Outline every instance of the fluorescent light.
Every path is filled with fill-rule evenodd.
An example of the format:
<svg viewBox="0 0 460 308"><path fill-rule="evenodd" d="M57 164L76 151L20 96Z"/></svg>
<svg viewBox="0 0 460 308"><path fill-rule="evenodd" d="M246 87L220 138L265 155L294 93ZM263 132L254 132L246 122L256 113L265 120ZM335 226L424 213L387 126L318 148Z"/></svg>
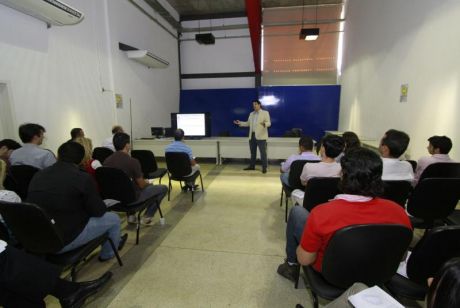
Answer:
<svg viewBox="0 0 460 308"><path fill-rule="evenodd" d="M301 30L299 36L300 39L308 41L316 40L318 38L320 30L319 28L304 28L302 29Z"/></svg>

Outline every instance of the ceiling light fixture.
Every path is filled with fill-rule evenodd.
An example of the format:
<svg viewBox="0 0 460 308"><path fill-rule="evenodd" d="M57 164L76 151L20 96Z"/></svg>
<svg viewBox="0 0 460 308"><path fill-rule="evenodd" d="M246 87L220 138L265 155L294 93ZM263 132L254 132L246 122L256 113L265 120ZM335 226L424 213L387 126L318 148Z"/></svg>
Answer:
<svg viewBox="0 0 460 308"><path fill-rule="evenodd" d="M315 18L315 27L313 28L304 28L304 11L305 1L303 1L302 14L302 27L300 31L299 38L299 39L303 40L310 41L316 40L319 36L320 30L318 26L317 27L318 9L318 0L316 1Z"/></svg>

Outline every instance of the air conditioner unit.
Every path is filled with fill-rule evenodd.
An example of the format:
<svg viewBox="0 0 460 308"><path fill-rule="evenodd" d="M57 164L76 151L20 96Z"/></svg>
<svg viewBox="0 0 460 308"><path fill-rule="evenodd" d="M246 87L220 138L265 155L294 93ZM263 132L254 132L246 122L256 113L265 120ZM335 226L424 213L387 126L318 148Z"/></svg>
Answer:
<svg viewBox="0 0 460 308"><path fill-rule="evenodd" d="M140 63L150 68L166 68L169 64L170 63L162 59L157 56L146 50L129 50L125 52L127 56L127 57Z"/></svg>
<svg viewBox="0 0 460 308"><path fill-rule="evenodd" d="M0 4L5 5L41 20L50 25L56 25L60 26L77 24L83 20L84 14L76 9L58 0L0 0Z"/></svg>

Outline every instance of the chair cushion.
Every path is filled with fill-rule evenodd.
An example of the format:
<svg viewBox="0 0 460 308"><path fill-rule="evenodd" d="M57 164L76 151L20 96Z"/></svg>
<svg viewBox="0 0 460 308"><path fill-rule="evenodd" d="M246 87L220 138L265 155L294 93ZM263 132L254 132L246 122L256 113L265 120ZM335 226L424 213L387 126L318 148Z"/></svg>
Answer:
<svg viewBox="0 0 460 308"><path fill-rule="evenodd" d="M334 286L325 280L321 274L315 270L310 266L303 266L303 270L307 277L311 290L315 293L320 297L330 300L332 300L340 296L345 290Z"/></svg>
<svg viewBox="0 0 460 308"><path fill-rule="evenodd" d="M406 297L407 298L417 300L424 300L428 287L420 285L403 276L396 274L390 281L386 283L386 287L394 294L398 294L398 296Z"/></svg>
<svg viewBox="0 0 460 308"><path fill-rule="evenodd" d="M460 210L455 210L451 215L446 218L446 222L450 225L460 225Z"/></svg>
<svg viewBox="0 0 460 308"><path fill-rule="evenodd" d="M152 172L149 173L148 176L149 179L161 178L162 177L167 173L167 170L164 168L158 168L156 171Z"/></svg>
<svg viewBox="0 0 460 308"><path fill-rule="evenodd" d="M188 182L189 181L193 181L200 175L200 171L198 169L196 172L189 176L177 177L171 174L171 180L180 181L184 181Z"/></svg>

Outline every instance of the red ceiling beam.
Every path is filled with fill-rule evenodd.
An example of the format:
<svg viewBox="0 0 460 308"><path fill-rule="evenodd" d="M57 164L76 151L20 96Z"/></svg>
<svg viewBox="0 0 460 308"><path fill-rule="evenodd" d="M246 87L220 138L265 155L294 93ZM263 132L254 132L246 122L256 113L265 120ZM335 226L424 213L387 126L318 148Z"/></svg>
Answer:
<svg viewBox="0 0 460 308"><path fill-rule="evenodd" d="M253 52L254 65L256 74L260 74L261 70L260 60L261 54L261 23L262 19L261 0L245 0L246 6L246 10L248 21L251 39L252 48Z"/></svg>

